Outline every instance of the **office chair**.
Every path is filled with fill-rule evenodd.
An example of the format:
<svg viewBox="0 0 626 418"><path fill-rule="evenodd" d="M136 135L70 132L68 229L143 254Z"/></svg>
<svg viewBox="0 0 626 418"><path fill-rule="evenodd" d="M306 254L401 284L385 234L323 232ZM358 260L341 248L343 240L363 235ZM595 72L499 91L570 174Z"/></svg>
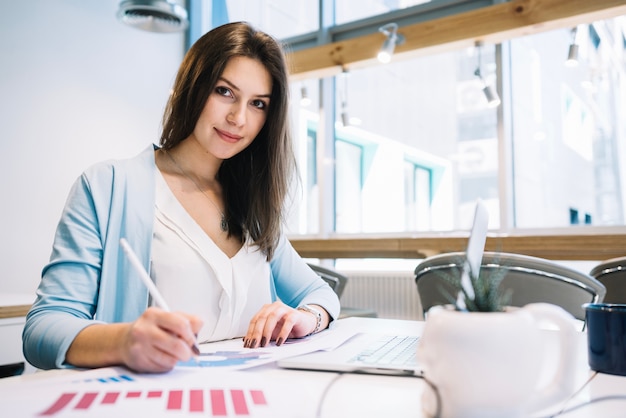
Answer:
<svg viewBox="0 0 626 418"><path fill-rule="evenodd" d="M327 282L340 299L347 283L348 277L334 270L314 264L308 263L309 266L323 279ZM339 319L349 317L376 317L378 316L376 312L370 309L360 308L346 307L342 305L340 312Z"/></svg>
<svg viewBox="0 0 626 418"><path fill-rule="evenodd" d="M602 302L606 292L605 286L591 276L545 259L512 253L484 252L481 265L481 273L490 274L499 269L505 270L499 289L504 292L510 290L511 299L508 305L520 307L530 303L541 302L550 303L561 307L579 320L585 321L585 312L581 305L590 302ZM425 314L432 306L451 303L449 295L456 296L450 283L445 279L445 275L460 275L465 261L465 252L454 252L432 256L425 259L415 268L415 281L424 312Z"/></svg>
<svg viewBox="0 0 626 418"><path fill-rule="evenodd" d="M590 271L590 275L603 284L607 290L603 302L610 303L626 303L626 256L606 260L599 264Z"/></svg>
<svg viewBox="0 0 626 418"><path fill-rule="evenodd" d="M348 279L347 277L334 270L320 266L315 264L309 263L309 267L315 271L320 277L326 281L335 292L340 299L347 283Z"/></svg>

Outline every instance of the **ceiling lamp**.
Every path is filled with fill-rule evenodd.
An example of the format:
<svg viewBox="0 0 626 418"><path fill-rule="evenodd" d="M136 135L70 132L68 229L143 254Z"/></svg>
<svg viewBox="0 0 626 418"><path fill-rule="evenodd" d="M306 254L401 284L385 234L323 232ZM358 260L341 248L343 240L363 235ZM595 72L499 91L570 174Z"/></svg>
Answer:
<svg viewBox="0 0 626 418"><path fill-rule="evenodd" d="M124 0L120 4L117 14L118 19L122 22L138 29L154 32L166 33L184 31L189 25L187 11L181 6L169 0Z"/></svg>
<svg viewBox="0 0 626 418"><path fill-rule="evenodd" d="M572 42L569 47L568 56L564 64L569 67L574 67L578 66L578 53L579 47L576 41L577 35L577 27L575 27L571 30Z"/></svg>
<svg viewBox="0 0 626 418"><path fill-rule="evenodd" d="M345 68L343 68L341 76L343 80L343 97L341 101L341 113L340 115L343 127L346 127L350 125L350 119L348 111L348 70Z"/></svg>
<svg viewBox="0 0 626 418"><path fill-rule="evenodd" d="M483 87L482 89L486 99L487 99L487 106L491 108L496 107L500 105L501 101L497 92L492 86L487 84L482 75L481 68L482 42L478 41L476 43L478 62L474 75L478 77L482 83Z"/></svg>
<svg viewBox="0 0 626 418"><path fill-rule="evenodd" d="M305 85L301 85L301 95L300 104L303 108L309 106L312 102L311 98L309 97L307 88Z"/></svg>

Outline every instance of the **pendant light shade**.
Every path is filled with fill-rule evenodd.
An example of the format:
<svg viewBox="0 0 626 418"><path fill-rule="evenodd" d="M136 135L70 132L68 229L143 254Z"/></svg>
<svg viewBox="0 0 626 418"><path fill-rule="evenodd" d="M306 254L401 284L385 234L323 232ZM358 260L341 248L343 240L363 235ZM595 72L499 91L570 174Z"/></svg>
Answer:
<svg viewBox="0 0 626 418"><path fill-rule="evenodd" d="M498 94L494 88L490 85L485 85L483 88L483 92L487 101L487 107L492 108L494 108L500 105L501 101Z"/></svg>
<svg viewBox="0 0 626 418"><path fill-rule="evenodd" d="M569 47L568 52L568 56L565 62L565 65L569 67L574 67L578 65L578 51L579 47L575 44L571 44Z"/></svg>
<svg viewBox="0 0 626 418"><path fill-rule="evenodd" d="M188 19L186 10L181 6L169 0L124 0L120 4L117 14L118 19L122 22L138 29L154 32L166 33L184 31L188 26Z"/></svg>
<svg viewBox="0 0 626 418"><path fill-rule="evenodd" d="M501 101L499 96L497 92L494 87L488 84L483 77L481 67L482 67L481 63L482 49L483 45L481 41L477 41L475 45L477 50L478 62L474 75L479 78L479 79L482 84L482 90L486 100L487 100L487 107L494 108L500 105Z"/></svg>
<svg viewBox="0 0 626 418"><path fill-rule="evenodd" d="M569 67L576 67L578 64L578 58L579 46L577 42L577 35L578 31L576 26L571 31L571 36L572 40L568 50L568 55L566 60L565 65Z"/></svg>

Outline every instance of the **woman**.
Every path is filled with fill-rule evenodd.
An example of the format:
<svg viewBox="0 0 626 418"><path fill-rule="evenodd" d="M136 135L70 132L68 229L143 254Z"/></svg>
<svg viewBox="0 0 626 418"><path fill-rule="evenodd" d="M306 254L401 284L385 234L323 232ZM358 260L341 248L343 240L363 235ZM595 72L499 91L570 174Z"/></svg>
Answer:
<svg viewBox="0 0 626 418"><path fill-rule="evenodd" d="M152 146L133 159L98 164L83 173L71 190L56 233L51 260L44 269L35 304L28 314L23 335L24 355L37 368L125 366L139 372L160 372L170 370L177 362L189 360L197 337L200 342L242 337L246 348L265 346L270 340L280 345L288 338L300 338L326 328L339 312L339 301L333 290L305 264L281 233L283 206L295 164L288 124L288 80L284 54L276 40L244 23L230 23L208 32L190 48L180 68L164 117L160 147ZM147 290L118 245L122 237L129 242L172 309L170 313L152 306Z"/></svg>

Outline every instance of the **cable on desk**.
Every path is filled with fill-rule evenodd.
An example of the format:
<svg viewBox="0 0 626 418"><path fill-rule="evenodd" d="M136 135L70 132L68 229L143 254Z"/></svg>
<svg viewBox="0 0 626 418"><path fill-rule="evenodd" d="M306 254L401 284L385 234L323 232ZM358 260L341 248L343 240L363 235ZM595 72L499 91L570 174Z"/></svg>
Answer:
<svg viewBox="0 0 626 418"><path fill-rule="evenodd" d="M435 413L432 418L439 418L441 417L441 413L442 403L440 394L438 389L436 385L424 376L420 376L428 386L432 389L435 394L436 398L436 408Z"/></svg>
<svg viewBox="0 0 626 418"><path fill-rule="evenodd" d="M622 400L626 401L626 395L609 395L590 400L566 409L565 408L554 414L544 418L553 418L562 416L579 409L596 403L615 400ZM440 394L435 384L427 379L426 377L422 376L425 383L429 385L436 395L436 411L432 418L440 418L441 414L441 408L442 404ZM571 395L568 400L578 395L593 378L597 372L595 372L582 387Z"/></svg>
<svg viewBox="0 0 626 418"><path fill-rule="evenodd" d="M337 372L336 376L327 384L320 398L320 400L318 404L318 408L316 412L316 418L320 418L323 405L326 397L330 389L344 374L343 372Z"/></svg>
<svg viewBox="0 0 626 418"><path fill-rule="evenodd" d="M561 414L565 413L565 405L572 399L580 393L591 381L597 374L598 373L594 371L588 378L584 384L576 391L569 396L564 402L563 405L564 405L562 410L547 418L552 418Z"/></svg>
<svg viewBox="0 0 626 418"><path fill-rule="evenodd" d="M544 418L553 418L562 416L574 411L593 404L606 401L619 400L626 401L626 395L609 395L607 396L599 397L568 408L564 408L555 414L548 416ZM431 418L440 418L442 403L440 394L436 385L425 377L421 376L424 381L434 392L436 396L436 410L434 416ZM566 402L578 395L595 376L598 372L594 372L585 383L582 387L569 396Z"/></svg>
<svg viewBox="0 0 626 418"><path fill-rule="evenodd" d="M626 401L626 395L609 395L607 396L599 397L573 406L565 409L565 407L555 414L544 417L545 418L553 418L562 416L574 411L593 404L605 401L618 400L622 400ZM583 386L571 395L568 398L565 402L566 403L573 398L579 394L589 383L597 374L599 372L594 372L588 379Z"/></svg>
<svg viewBox="0 0 626 418"><path fill-rule="evenodd" d="M607 396L599 397L572 407L563 410L556 414L547 418L553 418L559 416L565 415L569 413L584 407L597 403L605 401L617 400L621 400L626 401L626 395L609 395Z"/></svg>

